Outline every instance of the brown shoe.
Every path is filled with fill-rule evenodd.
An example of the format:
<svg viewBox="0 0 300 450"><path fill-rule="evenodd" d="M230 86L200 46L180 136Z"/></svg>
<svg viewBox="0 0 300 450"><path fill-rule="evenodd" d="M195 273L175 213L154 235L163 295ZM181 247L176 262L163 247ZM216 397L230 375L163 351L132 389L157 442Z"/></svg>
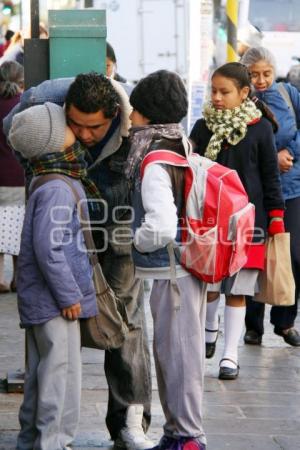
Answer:
<svg viewBox="0 0 300 450"><path fill-rule="evenodd" d="M9 285L8 285L5 283L0 283L0 294L2 293L6 293L10 292L10 288Z"/></svg>

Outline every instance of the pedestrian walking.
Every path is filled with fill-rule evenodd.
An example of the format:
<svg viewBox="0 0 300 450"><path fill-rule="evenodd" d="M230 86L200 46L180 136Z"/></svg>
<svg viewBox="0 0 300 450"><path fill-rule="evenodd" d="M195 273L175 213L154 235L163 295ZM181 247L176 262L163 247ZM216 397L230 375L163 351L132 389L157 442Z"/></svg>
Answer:
<svg viewBox="0 0 300 450"><path fill-rule="evenodd" d="M131 218L132 212L129 200L129 187L124 172L129 150L129 141L128 137L130 124L129 116L131 109L128 96L119 83L96 73L79 74L75 80L69 78L46 81L24 93L18 106L5 121L5 131L9 129L12 117L17 112L33 104L49 101L62 104L66 101L65 108L68 125L85 149L85 158L88 164L87 171L89 179L95 183L103 198L99 201L91 200L90 205L90 215L95 224L94 238L98 251L98 255L105 277L126 310L130 326L130 332L121 348L105 352L105 373L108 385L109 394L106 423L115 448L126 448L130 450L144 450L154 446L145 433L150 425L151 387L151 369L143 300L143 284L135 277L131 246Z"/></svg>
<svg viewBox="0 0 300 450"><path fill-rule="evenodd" d="M262 32L255 26L248 22L242 27L238 28L237 37L237 53L241 58L245 52L251 47L260 46L264 36Z"/></svg>
<svg viewBox="0 0 300 450"><path fill-rule="evenodd" d="M24 71L23 66L14 61L9 61L4 63L0 67L0 293L5 293L10 291L16 291L17 261L17 257L20 249L20 240L25 210L25 182L24 171L7 143L2 127L4 118L20 100L21 92L23 91L24 77ZM4 254L12 255L13 261L13 274L11 282L6 282L4 275Z"/></svg>
<svg viewBox="0 0 300 450"><path fill-rule="evenodd" d="M300 346L300 334L294 325L297 316L298 300L300 289L300 238L299 234L300 220L300 131L298 126L300 119L300 94L296 88L287 83L279 83L275 82L276 72L276 60L270 51L263 47L253 47L246 52L242 60L249 70L252 83L255 89L255 94L260 100L264 101L274 114L279 125L278 131L275 135L275 140L283 194L286 206L284 219L286 231L290 232L292 266L296 289L295 294L295 304L291 306L272 306L270 318L275 333L282 337L287 344L294 346ZM245 344L261 344L264 331L264 304L257 303L249 296L247 300Z"/></svg>
<svg viewBox="0 0 300 450"><path fill-rule="evenodd" d="M15 115L9 135L10 144L30 161L34 176L30 188L31 194L27 204L18 263L19 268L17 282L18 304L21 325L26 331L26 343L27 357L25 373L24 396L19 415L21 429L17 441L17 449L63 450L69 448L76 434L80 412L81 381L80 330L78 318L94 317L97 313L96 299L92 276L92 270L81 232L81 227L77 211L77 202L70 186L61 179L52 180L34 189L35 184L44 173L56 173L63 174L73 186L82 201L87 200L81 181L86 189L95 188L86 179L86 165L83 152L80 147L72 147L75 141L74 133L66 126L65 114L60 106L50 103L45 103L28 109Z"/></svg>
<svg viewBox="0 0 300 450"><path fill-rule="evenodd" d="M257 289L257 279L259 271L264 269L264 242L267 229L270 235L284 231L283 219L284 211L284 204L281 191L275 146L274 148L272 126L266 118L262 117L262 113L249 98L251 83L247 69L241 63L228 63L219 68L213 73L211 81L211 101L204 106L204 117L195 123L190 136L195 145L195 151L205 156L237 171L251 202L255 205L255 231L247 262L243 269L233 276L225 279L222 283L218 283L208 286L208 300L206 322L206 355L209 359L214 355L219 328L218 307L221 293L225 294L226 300L224 319L224 334L225 342L223 354L220 363L219 378L225 380L235 379L239 376L238 343L243 330L245 314L245 295L254 295Z"/></svg>
<svg viewBox="0 0 300 450"><path fill-rule="evenodd" d="M137 277L154 280L150 298L150 304L154 325L154 339L153 346L159 394L165 417L164 433L156 449L162 450L181 449L193 449L204 450L206 446L206 439L203 427L203 390L205 357L204 344L204 328L206 304L206 284L197 279L189 273L178 263L171 263L173 249L169 254L167 247L175 241L180 242L181 229L179 225L183 207L184 172L182 168L166 164L157 163L147 166L142 180L140 174L141 162L146 154L153 150L163 149L184 156L185 154L183 141L187 140L180 122L187 113L187 95L183 82L176 73L160 70L149 75L140 81L133 90L130 99L133 110L132 114L131 147L126 172L133 188L133 204L135 212L135 219L133 224L134 238L134 248L133 253ZM175 282L180 299L180 308L175 309L176 295L173 290Z"/></svg>
<svg viewBox="0 0 300 450"><path fill-rule="evenodd" d="M117 61L116 57L115 52L112 46L107 42L106 45L106 74L108 78L112 78L117 81L124 83L127 83L127 80L123 77L117 73Z"/></svg>

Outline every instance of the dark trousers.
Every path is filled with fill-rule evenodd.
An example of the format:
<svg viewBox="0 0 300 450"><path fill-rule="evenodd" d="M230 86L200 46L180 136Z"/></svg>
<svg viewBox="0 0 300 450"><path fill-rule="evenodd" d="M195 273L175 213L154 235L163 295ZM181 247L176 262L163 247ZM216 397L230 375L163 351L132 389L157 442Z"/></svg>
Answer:
<svg viewBox="0 0 300 450"><path fill-rule="evenodd" d="M274 306L271 308L270 321L276 329L285 329L293 326L297 315L297 302L300 291L300 207L300 197L286 201L286 208L284 221L286 231L290 232L291 244L291 256L293 273L296 287L295 292L295 304L291 306ZM264 334L264 329L263 325L265 305L264 304L253 301L252 297L246 296L246 313L245 322L247 330L254 330L260 334Z"/></svg>
<svg viewBox="0 0 300 450"><path fill-rule="evenodd" d="M122 347L118 349L105 352L105 373L109 390L109 396L106 423L112 439L116 439L120 431L125 425L127 407L132 404L144 404L143 427L146 432L150 423L151 389L151 368L143 300L143 285L141 280L135 279L133 262L130 249L126 252L126 246L122 249L109 246L107 250L99 255L103 270L108 282L126 308L128 318L131 325L131 329Z"/></svg>

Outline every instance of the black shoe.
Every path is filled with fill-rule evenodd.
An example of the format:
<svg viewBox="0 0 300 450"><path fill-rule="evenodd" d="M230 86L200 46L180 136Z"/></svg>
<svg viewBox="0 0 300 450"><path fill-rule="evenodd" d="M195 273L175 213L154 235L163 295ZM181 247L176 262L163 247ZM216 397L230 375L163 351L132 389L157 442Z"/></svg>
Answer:
<svg viewBox="0 0 300 450"><path fill-rule="evenodd" d="M262 335L261 335L254 330L247 330L244 336L244 340L245 344L254 345L261 345L262 341Z"/></svg>
<svg viewBox="0 0 300 450"><path fill-rule="evenodd" d="M219 371L219 375L218 378L222 380L234 380L238 377L239 373L239 365L234 361L228 358L222 358L220 362L227 360L235 364L236 366L235 368L225 367L220 367Z"/></svg>
<svg viewBox="0 0 300 450"><path fill-rule="evenodd" d="M286 343L292 346L300 346L300 335L296 328L292 328L288 329L286 333L283 332L286 330L282 329L279 329L275 327L274 329L274 333L282 337Z"/></svg>
<svg viewBox="0 0 300 450"><path fill-rule="evenodd" d="M216 332L217 334L215 341L211 343L207 343L206 341L206 358L209 359L213 357L215 353L216 347L216 343L218 338L219 332L219 326L218 329L214 330L210 330L206 328L205 329L206 332L212 332L212 333ZM218 322L220 325L220 317L219 315Z"/></svg>

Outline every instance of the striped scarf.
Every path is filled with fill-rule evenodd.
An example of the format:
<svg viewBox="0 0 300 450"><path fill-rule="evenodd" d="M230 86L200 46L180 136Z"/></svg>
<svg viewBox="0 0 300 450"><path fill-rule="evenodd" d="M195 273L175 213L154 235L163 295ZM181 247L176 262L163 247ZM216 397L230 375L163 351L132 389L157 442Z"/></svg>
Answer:
<svg viewBox="0 0 300 450"><path fill-rule="evenodd" d="M84 187L88 199L89 198L101 198L101 195L97 187L93 181L88 178L87 173L87 164L84 158L85 154L83 149L77 141L73 146L62 152L51 153L43 155L37 159L33 159L30 161L32 170L34 176L43 175L51 173L59 173L81 181Z"/></svg>

